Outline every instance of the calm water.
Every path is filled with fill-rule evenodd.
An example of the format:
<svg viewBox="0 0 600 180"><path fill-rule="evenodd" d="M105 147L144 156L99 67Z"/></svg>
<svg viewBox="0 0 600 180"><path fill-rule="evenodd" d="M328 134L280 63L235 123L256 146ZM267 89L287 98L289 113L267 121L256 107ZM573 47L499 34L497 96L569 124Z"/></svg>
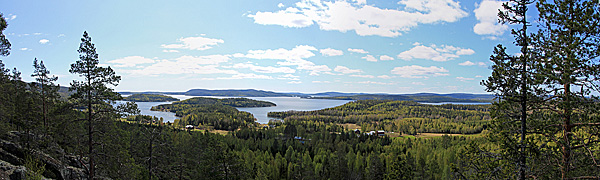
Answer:
<svg viewBox="0 0 600 180"><path fill-rule="evenodd" d="M179 118L175 116L175 113L168 112L154 111L150 111L151 107L156 106L163 104L169 104L172 102L136 102L137 105L141 112L139 112L143 115L155 116L159 118L162 117L165 123L166 122L172 122L176 119ZM118 101L118 103L123 103L126 101Z"/></svg>
<svg viewBox="0 0 600 180"><path fill-rule="evenodd" d="M236 108L239 110L251 113L257 120L257 122L265 124L272 118L267 117L267 112L287 111L291 110L304 111L316 110L338 106L351 101L347 100L335 100L313 99L305 99L297 97L245 97L247 98L257 100L268 101L277 104L277 106L271 107L242 108ZM141 114L159 117L163 118L165 122L173 122L176 118L175 113L155 111L150 111L150 107L162 104L168 104L172 102L137 102L139 109L141 110ZM173 97L183 100L199 96L171 95ZM231 98L233 97L213 96L203 96L201 97L222 98Z"/></svg>

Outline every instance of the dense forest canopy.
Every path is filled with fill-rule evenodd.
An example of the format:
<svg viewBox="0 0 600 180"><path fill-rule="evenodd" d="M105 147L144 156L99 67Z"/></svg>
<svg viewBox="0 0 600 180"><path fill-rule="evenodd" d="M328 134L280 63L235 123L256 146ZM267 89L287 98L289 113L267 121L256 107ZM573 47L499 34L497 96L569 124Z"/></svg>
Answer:
<svg viewBox="0 0 600 180"><path fill-rule="evenodd" d="M144 102L162 102L179 101L179 99L172 97L164 95L154 94L133 94L122 99L125 101Z"/></svg>
<svg viewBox="0 0 600 180"><path fill-rule="evenodd" d="M487 97L483 98L476 96L471 97L473 98L456 98L447 96L437 95L418 94L414 95L387 95L359 94L361 95L345 96L321 97L315 96L317 97L309 97L315 99L328 99L351 100L387 100L406 101L410 101L431 103L454 102L476 103L477 102L491 102L492 100Z"/></svg>
<svg viewBox="0 0 600 180"><path fill-rule="evenodd" d="M409 134L424 133L450 133L471 134L483 132L490 120L489 111L490 105L454 105L450 104L442 105L429 105L408 101L372 100L359 100L336 107L313 111L298 111L276 112L270 112L267 116L284 119L286 121L304 121L309 120L340 124L347 123L359 124L363 127L363 131L368 130L383 130L395 132L401 132Z"/></svg>

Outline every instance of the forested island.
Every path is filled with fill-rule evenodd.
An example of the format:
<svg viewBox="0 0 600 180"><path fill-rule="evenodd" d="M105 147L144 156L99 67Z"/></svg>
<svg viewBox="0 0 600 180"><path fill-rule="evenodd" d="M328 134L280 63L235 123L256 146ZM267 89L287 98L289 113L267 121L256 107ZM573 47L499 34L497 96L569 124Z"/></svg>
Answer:
<svg viewBox="0 0 600 180"><path fill-rule="evenodd" d="M244 98L228 98L220 99L214 98L196 97L190 99L174 102L170 104L164 104L150 108L154 111L166 111L175 113L177 116L182 118L174 120L174 126L182 128L188 125L191 125L208 129L225 130L231 131L243 127L253 127L257 126L254 117L250 113L238 110L234 107L264 107L277 106L273 102L261 101Z"/></svg>
<svg viewBox="0 0 600 180"><path fill-rule="evenodd" d="M179 101L179 99L172 97L164 95L156 94L133 94L122 99L125 101L142 102L162 102Z"/></svg>

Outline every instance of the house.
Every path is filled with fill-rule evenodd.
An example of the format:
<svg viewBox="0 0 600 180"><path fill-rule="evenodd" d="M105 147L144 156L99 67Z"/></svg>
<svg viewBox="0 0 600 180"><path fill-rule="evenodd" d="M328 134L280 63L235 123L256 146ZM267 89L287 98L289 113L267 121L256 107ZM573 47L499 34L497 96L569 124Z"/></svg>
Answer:
<svg viewBox="0 0 600 180"><path fill-rule="evenodd" d="M185 128L189 130L194 129L194 126L192 125L186 125Z"/></svg>
<svg viewBox="0 0 600 180"><path fill-rule="evenodd" d="M361 133L360 129L355 129L353 130L355 134L360 134Z"/></svg>
<svg viewBox="0 0 600 180"><path fill-rule="evenodd" d="M385 136L385 131L383 130L378 130L377 133L378 136Z"/></svg>
<svg viewBox="0 0 600 180"><path fill-rule="evenodd" d="M374 135L378 132L374 131L370 131L370 132L364 134L369 135Z"/></svg>

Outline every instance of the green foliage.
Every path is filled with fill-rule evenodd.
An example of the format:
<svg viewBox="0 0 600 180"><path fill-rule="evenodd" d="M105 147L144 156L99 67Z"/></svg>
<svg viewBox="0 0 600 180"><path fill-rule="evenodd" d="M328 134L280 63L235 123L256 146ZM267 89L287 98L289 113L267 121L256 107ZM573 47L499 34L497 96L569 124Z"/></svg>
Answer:
<svg viewBox="0 0 600 180"><path fill-rule="evenodd" d="M42 180L44 171L45 171L45 165L36 158L33 157L29 155L26 155L25 162L25 164L24 165L27 170L26 173L26 179L37 180Z"/></svg>
<svg viewBox="0 0 600 180"><path fill-rule="evenodd" d="M406 101L425 102L430 103L453 102L490 102L485 100L480 100L462 99L450 97L435 95L378 95L368 94L364 95L362 94L360 95L346 96L324 97L309 97L312 99L325 99L348 100L383 100Z"/></svg>
<svg viewBox="0 0 600 180"><path fill-rule="evenodd" d="M255 119L249 112L239 111L233 107L264 107L275 106L275 104L270 102L253 100L244 98L231 98L221 99L197 97L194 98L153 107L151 110L158 111L167 111L174 112L181 119L176 119L174 123L176 127L184 127L188 125L211 127L218 130L235 130L241 127L248 127L255 124Z"/></svg>
<svg viewBox="0 0 600 180"><path fill-rule="evenodd" d="M0 13L0 56L7 56L10 54L11 46L10 42L8 40L3 33L7 26L8 25L2 13Z"/></svg>
<svg viewBox="0 0 600 180"><path fill-rule="evenodd" d="M179 101L179 99L168 96L156 94L133 94L122 99L125 101L144 102L164 102L175 101Z"/></svg>
<svg viewBox="0 0 600 180"><path fill-rule="evenodd" d="M485 129L490 120L488 109L489 105L427 105L414 102L406 101L368 100L359 100L337 107L313 111L298 111L276 112L269 112L269 117L274 117L283 119L286 121L312 121L328 123L355 123L365 127L362 131L378 130L382 130L412 134L428 132L435 133L452 133L473 134L478 133Z"/></svg>
<svg viewBox="0 0 600 180"><path fill-rule="evenodd" d="M189 105L193 106L196 105L223 105L235 107L265 107L276 106L276 104L272 103L273 102L254 100L245 98L226 98L222 99L212 98L198 97L197 97L185 100L176 102L173 102L172 105ZM158 107L164 107L168 108L169 105L161 105Z"/></svg>
<svg viewBox="0 0 600 180"><path fill-rule="evenodd" d="M79 49L79 60L72 64L69 72L77 74L84 79L80 81L73 80L69 89L72 93L69 99L76 103L86 111L85 115L87 133L86 134L87 138L88 156L90 163L88 170L89 174L89 179L93 179L95 174L95 160L99 154L95 148L101 142L101 138L93 137L103 128L110 124L110 121L120 116L117 110L128 110L134 113L138 109L135 107L131 107L132 103L123 104L116 108L112 105L118 100L123 98L111 88L108 86L116 86L121 78L109 67L100 67L98 57L95 46L86 32L84 32Z"/></svg>

